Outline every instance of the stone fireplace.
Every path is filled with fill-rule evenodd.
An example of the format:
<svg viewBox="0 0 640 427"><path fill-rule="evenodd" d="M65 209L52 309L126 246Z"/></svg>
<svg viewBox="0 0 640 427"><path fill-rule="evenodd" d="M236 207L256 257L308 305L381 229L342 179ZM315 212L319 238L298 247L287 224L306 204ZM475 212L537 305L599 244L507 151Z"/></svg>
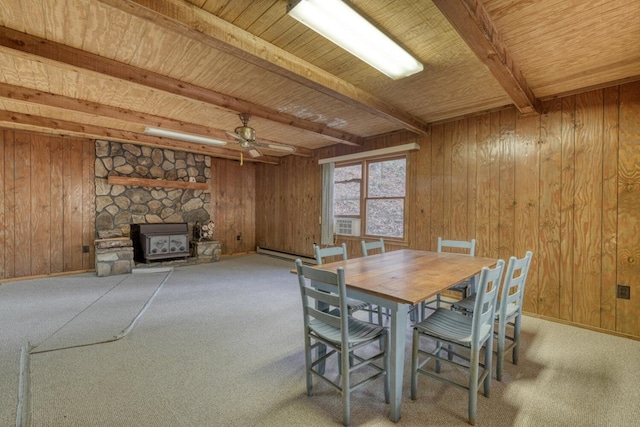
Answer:
<svg viewBox="0 0 640 427"><path fill-rule="evenodd" d="M130 238L132 224L153 224L186 223L187 235L192 236L193 225L197 222L206 224L210 219L210 202L211 160L208 156L167 149L149 147L117 142L98 140L96 144L95 177L96 197L96 229L97 235L96 248L100 239ZM96 264L100 255L96 252ZM109 256L112 260L115 256L110 252Z"/></svg>

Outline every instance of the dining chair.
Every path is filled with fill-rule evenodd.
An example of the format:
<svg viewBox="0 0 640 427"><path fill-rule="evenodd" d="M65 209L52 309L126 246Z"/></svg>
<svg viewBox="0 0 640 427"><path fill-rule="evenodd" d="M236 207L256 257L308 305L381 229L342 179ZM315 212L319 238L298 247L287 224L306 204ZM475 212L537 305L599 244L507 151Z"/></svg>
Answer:
<svg viewBox="0 0 640 427"><path fill-rule="evenodd" d="M502 381L504 355L511 349L513 364L517 365L520 342L520 335L522 311L522 302L528 273L533 255L532 251L527 251L524 257L519 259L512 256L509 262L500 294L495 319L498 324L498 330L496 334L497 342L496 380ZM453 304L453 309L469 313L474 311L476 295L472 295ZM507 336L507 325L511 328L512 334ZM510 342L506 346L506 341Z"/></svg>
<svg viewBox="0 0 640 427"><path fill-rule="evenodd" d="M377 251L380 253L386 253L384 239L380 238L379 240L367 242L364 240L361 241L361 245L362 251L363 256L369 256L371 251ZM383 316L390 317L390 313L388 309L384 309L379 306L377 308L372 306L371 309L377 313L378 319L378 324L382 326ZM372 319L369 320L372 321Z"/></svg>
<svg viewBox="0 0 640 427"><path fill-rule="evenodd" d="M346 244L342 242L342 245L333 247L326 247L322 248L318 245L314 244L313 247L317 264L320 265L324 263L326 258L338 258L342 260L348 260ZM372 316L373 310L369 304L352 298L348 298L347 303L349 314L353 314L355 311L364 310L369 312L369 321L372 321Z"/></svg>
<svg viewBox="0 0 640 427"><path fill-rule="evenodd" d="M362 252L363 256L368 256L370 251L375 250L379 251L379 253L385 253L385 246L383 238L380 238L379 240L367 242L364 240L361 241Z"/></svg>
<svg viewBox="0 0 640 427"><path fill-rule="evenodd" d="M480 275L473 314L469 315L455 310L439 308L427 318L414 326L413 333L411 376L411 398L416 401L418 388L418 374L422 374L455 386L468 390L468 420L471 425L475 424L477 408L477 398L479 386L482 381L485 396L489 397L490 392L494 319L498 292L505 264L503 260L499 260L494 268L483 267ZM464 384L453 379L450 372L442 372L442 363L464 370L468 375L468 383ZM436 342L435 350L430 351L420 348L420 337L424 337ZM435 360L435 367L433 371L426 369L426 365L431 359ZM480 363L480 350L485 346L484 363ZM426 356L422 361L419 356ZM443 358L441 352L447 353Z"/></svg>
<svg viewBox="0 0 640 427"><path fill-rule="evenodd" d="M475 256L476 242L475 238L469 241L444 239L442 237L438 237L437 252L450 252L463 253L469 256ZM456 284L448 289L462 293L461 300L469 296L471 287L471 279ZM437 294L435 298L422 303L422 311L424 316L424 309L428 308L434 310L441 307L442 299L441 294Z"/></svg>
<svg viewBox="0 0 640 427"><path fill-rule="evenodd" d="M336 261L340 259L343 260L348 260L347 253L346 243L342 243L340 246L326 247L321 247L315 244L313 246L315 258L318 265L320 265L326 262L325 258L335 258Z"/></svg>
<svg viewBox="0 0 640 427"><path fill-rule="evenodd" d="M348 314L344 269L340 267L335 271L318 270L302 264L301 259L295 261L303 307L305 346L305 367L307 395L313 396L313 376L320 378L341 392L343 411L343 424L347 427L350 423L350 398L353 391L383 376L385 403L389 403L389 336L386 328L376 324L357 319ZM325 369L326 360L337 353L340 366L338 380ZM337 287L337 293L324 292L313 287L319 283ZM363 347L383 342L379 350L362 352ZM326 351L316 351L317 357L313 358L313 351L317 346ZM358 371L355 379L351 376ZM364 371L360 369L365 367L370 367ZM333 310L326 307L338 307Z"/></svg>
<svg viewBox="0 0 640 427"><path fill-rule="evenodd" d="M380 253L385 253L384 239L380 238L379 240L375 241L367 242L364 240L361 241L361 244L363 256L368 256L370 251L375 250L380 250ZM420 305L412 305L409 309L409 314L411 321L415 321ZM386 310L380 307L377 308L379 323L381 326L383 316L391 317L390 316L389 310ZM419 316L418 319L422 319ZM375 308L372 309L375 311Z"/></svg>

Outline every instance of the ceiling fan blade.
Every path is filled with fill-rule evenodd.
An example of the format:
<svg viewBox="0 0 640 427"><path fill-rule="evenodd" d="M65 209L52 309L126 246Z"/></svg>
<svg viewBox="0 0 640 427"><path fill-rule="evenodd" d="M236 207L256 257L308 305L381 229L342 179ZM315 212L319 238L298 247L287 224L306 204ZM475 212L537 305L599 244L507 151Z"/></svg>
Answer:
<svg viewBox="0 0 640 427"><path fill-rule="evenodd" d="M247 150L250 156L254 158L263 156L262 155L262 154L259 150L254 147L252 147Z"/></svg>
<svg viewBox="0 0 640 427"><path fill-rule="evenodd" d="M247 143L247 141L243 138L237 134L233 132L225 131L226 134L234 139L235 141L240 143L243 144Z"/></svg>
<svg viewBox="0 0 640 427"><path fill-rule="evenodd" d="M284 145L272 143L266 143L260 142L255 144L257 145L257 146L268 149L279 151L292 153L296 152L296 151L295 147L291 146Z"/></svg>

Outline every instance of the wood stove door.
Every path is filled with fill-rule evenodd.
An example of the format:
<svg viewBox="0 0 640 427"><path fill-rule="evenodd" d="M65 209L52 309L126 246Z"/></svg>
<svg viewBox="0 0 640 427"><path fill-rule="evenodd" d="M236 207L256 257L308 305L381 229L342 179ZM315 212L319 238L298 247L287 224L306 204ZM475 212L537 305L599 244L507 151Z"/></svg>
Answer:
<svg viewBox="0 0 640 427"><path fill-rule="evenodd" d="M187 235L171 235L169 245L169 252L174 253L181 254L188 253L188 248L189 248Z"/></svg>
<svg viewBox="0 0 640 427"><path fill-rule="evenodd" d="M165 235L159 236L146 236L146 246L144 251L145 258L149 259L165 257L169 255L170 245L170 240L171 236Z"/></svg>

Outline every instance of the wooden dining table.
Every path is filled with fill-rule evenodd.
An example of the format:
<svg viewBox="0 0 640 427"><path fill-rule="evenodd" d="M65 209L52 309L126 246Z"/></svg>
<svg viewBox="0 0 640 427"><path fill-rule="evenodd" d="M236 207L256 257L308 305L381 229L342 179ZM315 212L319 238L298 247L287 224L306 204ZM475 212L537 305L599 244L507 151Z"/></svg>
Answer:
<svg viewBox="0 0 640 427"><path fill-rule="evenodd" d="M491 267L497 263L497 259L470 256L462 254L448 253L403 249L370 256L323 264L313 267L318 269L335 271L339 267L344 268L348 296L362 301L389 309L390 313L390 346L389 350L390 366L390 420L397 423L400 418L408 311L410 307L430 298L456 284L479 274L483 267ZM316 284L321 290L327 286ZM327 287L327 291L336 291Z"/></svg>

